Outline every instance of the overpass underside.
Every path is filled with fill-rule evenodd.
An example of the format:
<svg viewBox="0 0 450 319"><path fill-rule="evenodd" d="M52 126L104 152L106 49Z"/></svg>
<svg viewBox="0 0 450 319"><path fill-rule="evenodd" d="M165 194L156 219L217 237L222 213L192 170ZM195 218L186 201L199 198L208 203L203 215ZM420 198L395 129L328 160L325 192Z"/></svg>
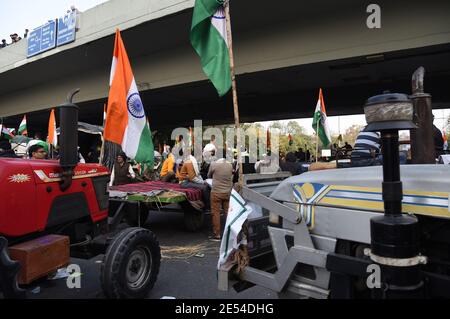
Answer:
<svg viewBox="0 0 450 319"><path fill-rule="evenodd" d="M319 87L323 88L328 116L357 114L362 113L365 100L369 97L387 91L411 94L411 75L420 65L426 68L425 91L432 94L433 108L450 108L450 91L448 87L450 80L450 44L436 46L323 62L239 75L237 81L241 122L249 122L311 117L317 101ZM234 122L233 106L230 92L225 98L219 99L210 81L199 81L191 83L150 90L141 90L141 96L151 123L152 129L167 130L177 127L191 127L194 120L203 120L204 125L230 124ZM103 106L107 99L100 99L80 103L80 121L101 125L103 120ZM28 113L30 130L45 128L48 118L49 110ZM17 126L21 119L21 115L4 118L6 124Z"/></svg>
<svg viewBox="0 0 450 319"><path fill-rule="evenodd" d="M369 29L366 25L366 3L359 0L345 0L289 1L278 3L267 0L231 1L231 7L239 105L241 122L246 122L311 117L317 101L318 89L323 88L328 115L361 114L366 98L384 91L411 93L411 75L420 66L426 67L425 92L432 94L433 108L450 108L450 31L449 16L450 2L441 0L430 3L418 0L410 0L407 7L401 2L379 1L382 22L381 29ZM103 106L107 99L115 29L120 28L152 129L169 130L175 127L192 126L195 119L202 119L205 125L234 123L231 93L221 100L201 70L200 62L189 42L193 0L135 0L132 7L121 0L112 0L99 7L83 13L81 26L76 43L31 59L19 56L25 54L25 42L0 50L0 115L7 125L18 127L23 114L27 113L29 130L46 128L50 108L62 103L68 91L76 87L82 90L75 100L80 107L80 120L93 124L102 124ZM154 18L161 6L174 9L168 14ZM133 23L142 18L147 20Z"/></svg>

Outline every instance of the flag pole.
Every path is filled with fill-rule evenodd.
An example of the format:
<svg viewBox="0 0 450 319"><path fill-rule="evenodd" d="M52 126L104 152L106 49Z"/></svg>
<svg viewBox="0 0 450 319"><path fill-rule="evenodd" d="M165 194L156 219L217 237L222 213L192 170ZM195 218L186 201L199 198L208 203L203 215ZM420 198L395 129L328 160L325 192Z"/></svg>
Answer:
<svg viewBox="0 0 450 319"><path fill-rule="evenodd" d="M103 132L101 136L102 144L100 152L99 160L99 164L102 165L104 154L104 147L105 143L103 135Z"/></svg>
<svg viewBox="0 0 450 319"><path fill-rule="evenodd" d="M232 45L232 41L231 22L229 8L229 0L224 5L225 15L226 19L227 33L227 38L229 54L230 62L230 67L232 82L233 105L234 109L235 126L237 131L237 151L239 170L239 185L242 190L243 184L243 168L241 156L241 143L240 128L239 113L237 93L237 89L235 75L234 63L234 59Z"/></svg>
<svg viewBox="0 0 450 319"><path fill-rule="evenodd" d="M318 161L318 156L319 140L319 125L320 119L318 122L317 120L316 135L316 155L315 153L316 160L316 164Z"/></svg>
<svg viewBox="0 0 450 319"><path fill-rule="evenodd" d="M102 143L100 153L99 160L99 164L102 165L104 154L105 141L104 138L104 133L106 118L106 103L104 103L103 123L103 131L101 135L101 139Z"/></svg>

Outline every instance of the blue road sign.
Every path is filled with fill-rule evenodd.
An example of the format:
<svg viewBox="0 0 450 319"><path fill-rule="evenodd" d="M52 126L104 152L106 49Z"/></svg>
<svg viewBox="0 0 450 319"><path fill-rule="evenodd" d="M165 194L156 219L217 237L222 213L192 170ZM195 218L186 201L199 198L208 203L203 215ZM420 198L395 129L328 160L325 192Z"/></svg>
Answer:
<svg viewBox="0 0 450 319"><path fill-rule="evenodd" d="M30 57L40 53L41 42L42 28L40 27L30 32L28 36L27 51L27 57Z"/></svg>
<svg viewBox="0 0 450 319"><path fill-rule="evenodd" d="M76 29L76 12L73 11L58 20L57 44L57 46L59 46L75 41Z"/></svg>
<svg viewBox="0 0 450 319"><path fill-rule="evenodd" d="M55 21L50 21L46 24L42 26L37 28L31 32L28 38L27 57L30 57L56 47L56 34L57 20L53 20Z"/></svg>
<svg viewBox="0 0 450 319"><path fill-rule="evenodd" d="M50 22L43 26L42 27L41 48L41 52L43 52L56 47L56 32L57 20L55 20Z"/></svg>

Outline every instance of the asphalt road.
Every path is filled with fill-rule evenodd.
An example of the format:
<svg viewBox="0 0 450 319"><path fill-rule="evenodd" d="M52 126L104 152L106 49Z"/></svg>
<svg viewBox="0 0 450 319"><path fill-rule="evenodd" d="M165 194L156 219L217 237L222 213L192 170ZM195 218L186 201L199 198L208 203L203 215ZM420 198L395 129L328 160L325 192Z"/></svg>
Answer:
<svg viewBox="0 0 450 319"><path fill-rule="evenodd" d="M194 233L188 232L184 229L183 214L172 212L151 212L146 226L155 233L160 243L163 256L157 282L147 298L154 299L159 299L163 297L173 297L177 299L267 299L278 298L274 292L260 287L253 287L240 293L234 291L222 292L217 289L216 268L220 243L208 241L208 235L211 227L209 214L202 230ZM103 254L90 260L72 259L72 262L81 266L81 289L67 289L66 279L52 280L41 280L28 287L27 298L38 299L57 298L65 299L104 298L100 283L100 271ZM170 252L180 246L187 248L200 247L197 253L204 254L204 257L197 257L187 254Z"/></svg>

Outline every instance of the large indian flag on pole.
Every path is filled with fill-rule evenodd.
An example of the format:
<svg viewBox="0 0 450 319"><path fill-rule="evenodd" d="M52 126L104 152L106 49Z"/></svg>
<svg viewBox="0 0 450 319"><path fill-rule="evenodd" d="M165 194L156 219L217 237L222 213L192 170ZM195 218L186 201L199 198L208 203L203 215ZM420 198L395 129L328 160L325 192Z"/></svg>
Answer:
<svg viewBox="0 0 450 319"><path fill-rule="evenodd" d="M56 124L55 111L56 110L52 109L50 115L48 127L48 135L47 142L55 147L57 146L57 137Z"/></svg>
<svg viewBox="0 0 450 319"><path fill-rule="evenodd" d="M231 81L230 62L227 41L227 32L225 14L222 0L196 0L193 14L190 37L191 44L200 57L203 70L215 87L220 97L224 95L231 89Z"/></svg>
<svg viewBox="0 0 450 319"><path fill-rule="evenodd" d="M145 113L144 107L141 100L130 64L119 30L117 30L116 35L110 79L110 87L105 125L104 140L112 142L121 145L122 149L128 157L135 160L140 163L145 163L153 167L154 155L154 150L150 128Z"/></svg>
<svg viewBox="0 0 450 319"><path fill-rule="evenodd" d="M24 115L23 119L20 124L19 126L18 133L20 135L26 135L28 134L27 130L27 126L26 115Z"/></svg>
<svg viewBox="0 0 450 319"><path fill-rule="evenodd" d="M314 115L313 122L312 126L316 133L320 139L324 147L327 147L331 142L331 137L326 112L322 91L320 88L319 96Z"/></svg>

